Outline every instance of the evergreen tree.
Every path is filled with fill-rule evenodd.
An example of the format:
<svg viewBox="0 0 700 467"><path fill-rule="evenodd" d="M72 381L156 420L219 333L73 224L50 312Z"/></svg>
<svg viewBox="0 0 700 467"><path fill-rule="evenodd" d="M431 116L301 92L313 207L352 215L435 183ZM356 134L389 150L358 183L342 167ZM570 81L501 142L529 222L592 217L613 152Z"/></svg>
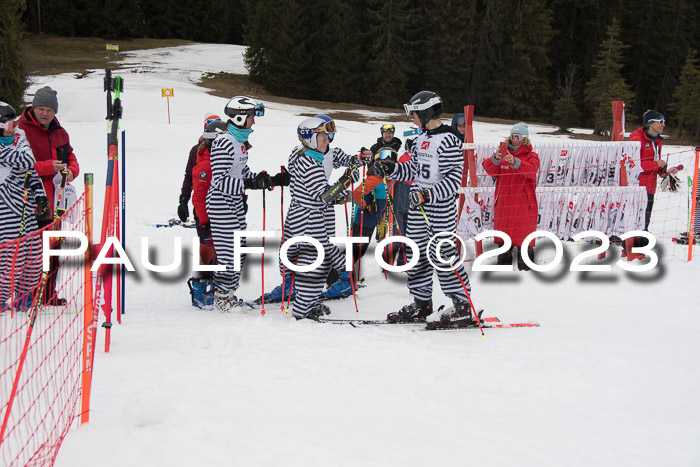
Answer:
<svg viewBox="0 0 700 467"><path fill-rule="evenodd" d="M5 0L0 5L0 100L11 104L18 112L24 107L23 96L27 85L24 75L24 62L21 47L21 23L20 19L24 8L23 2L16 0Z"/></svg>
<svg viewBox="0 0 700 467"><path fill-rule="evenodd" d="M426 28L419 36L425 37L424 54L413 59L420 62L424 75L425 87L437 92L442 98L446 110L450 112L461 112L465 104L470 104L467 91L470 73L474 63L474 49L473 44L476 25L476 1L466 4L449 0L446 3L431 1L422 15Z"/></svg>
<svg viewBox="0 0 700 467"><path fill-rule="evenodd" d="M611 24L608 28L606 37L600 45L596 60L592 67L594 71L594 75L587 85L585 91L585 102L590 111L594 128L594 134L599 135L612 126L611 100L623 100L629 105L633 95L621 74L622 64L622 56L625 46L619 39L620 31L620 26L617 19L613 19Z"/></svg>
<svg viewBox="0 0 700 467"><path fill-rule="evenodd" d="M685 63L681 73L679 82L674 91L673 102L668 108L673 112L673 116L678 122L678 137L682 136L684 126L688 125L695 139L700 137L700 67L697 60L695 50L689 50Z"/></svg>
<svg viewBox="0 0 700 467"><path fill-rule="evenodd" d="M631 46L626 58L627 65L623 71L629 78L634 94L634 103L632 110L634 114L640 114L646 109L653 108L665 112L678 79L688 49L693 46L690 42L692 38L693 29L697 29L696 2L685 0L667 0L663 2L645 1L643 5L634 4L632 8L624 9L622 32L625 42Z"/></svg>
<svg viewBox="0 0 700 467"><path fill-rule="evenodd" d="M580 113L577 107L577 97L580 78L579 77L579 71L577 66L570 63L565 72L559 76L559 81L557 91L558 99L554 102L553 121L558 125L560 130L566 131L578 121L580 117Z"/></svg>
<svg viewBox="0 0 700 467"><path fill-rule="evenodd" d="M373 105L398 106L402 104L410 93L407 85L409 75L414 65L411 59L411 39L415 32L412 21L416 18L410 0L367 0L369 25L368 44L370 55L367 65L366 75L368 82L370 99L368 103Z"/></svg>
<svg viewBox="0 0 700 467"><path fill-rule="evenodd" d="M366 36L361 27L360 10L361 2L356 2L340 0L328 0L327 17L323 23L321 39L323 52L320 69L323 73L322 77L324 85L318 90L325 100L333 102L361 102L366 94L366 83L364 79L365 64L366 58L363 48L363 42Z"/></svg>

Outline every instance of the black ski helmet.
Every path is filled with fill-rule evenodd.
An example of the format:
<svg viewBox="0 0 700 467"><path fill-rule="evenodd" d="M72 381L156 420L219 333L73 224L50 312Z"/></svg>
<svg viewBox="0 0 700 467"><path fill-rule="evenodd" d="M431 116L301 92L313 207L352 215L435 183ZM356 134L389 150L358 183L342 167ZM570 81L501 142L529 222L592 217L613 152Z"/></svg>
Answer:
<svg viewBox="0 0 700 467"><path fill-rule="evenodd" d="M412 112L417 112L419 120L424 128L430 119L441 114L443 111L443 105L440 96L433 92L429 91L421 91L413 96L408 103L404 105L407 116L411 116Z"/></svg>
<svg viewBox="0 0 700 467"><path fill-rule="evenodd" d="M2 128L5 128L5 124L9 122L13 121L17 119L17 115L15 109L10 105L0 100L0 124L2 124Z"/></svg>
<svg viewBox="0 0 700 467"><path fill-rule="evenodd" d="M220 120L213 121L208 123L203 133L203 137L206 142L209 147L218 134L222 134L226 132L227 123Z"/></svg>

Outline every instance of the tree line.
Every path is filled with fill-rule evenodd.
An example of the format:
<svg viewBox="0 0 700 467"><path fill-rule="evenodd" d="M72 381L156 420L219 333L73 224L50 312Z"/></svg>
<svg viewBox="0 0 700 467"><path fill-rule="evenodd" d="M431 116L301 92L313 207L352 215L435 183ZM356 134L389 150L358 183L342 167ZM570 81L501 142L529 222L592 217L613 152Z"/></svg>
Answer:
<svg viewBox="0 0 700 467"><path fill-rule="evenodd" d="M637 121L647 108L660 110L683 134L700 138L700 71L696 51L700 49L699 4L691 0L642 1L616 0L477 0L466 2L447 0L327 0L320 4L299 0L191 0L183 3L164 0L5 0L0 25L0 93L6 88L6 63L14 67L6 49L14 47L3 39L13 30L110 39L141 37L172 38L247 45L246 62L251 78L275 95L380 106L398 107L418 90L431 89L442 95L447 111L457 112L466 104L474 104L477 115L531 121L554 122L562 128L590 124L598 135L610 129L610 100L625 100L628 119ZM4 19L15 4L14 21Z"/></svg>

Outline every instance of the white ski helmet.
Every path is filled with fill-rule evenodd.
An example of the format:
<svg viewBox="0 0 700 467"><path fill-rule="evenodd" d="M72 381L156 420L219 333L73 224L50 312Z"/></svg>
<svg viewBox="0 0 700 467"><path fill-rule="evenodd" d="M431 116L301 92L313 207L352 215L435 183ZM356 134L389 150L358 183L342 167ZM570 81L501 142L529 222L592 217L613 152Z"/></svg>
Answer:
<svg viewBox="0 0 700 467"><path fill-rule="evenodd" d="M335 126L333 121L327 122L320 118L316 117L312 117L306 119L299 124L297 130L298 137L304 146L314 150L316 150L318 146L317 141L317 135L320 133L325 133L328 135L335 132Z"/></svg>
<svg viewBox="0 0 700 467"><path fill-rule="evenodd" d="M255 101L251 98L244 96L234 96L229 101L225 107L225 112L235 126L241 128L245 128L246 120L248 115L253 115L260 117L264 115L264 105Z"/></svg>

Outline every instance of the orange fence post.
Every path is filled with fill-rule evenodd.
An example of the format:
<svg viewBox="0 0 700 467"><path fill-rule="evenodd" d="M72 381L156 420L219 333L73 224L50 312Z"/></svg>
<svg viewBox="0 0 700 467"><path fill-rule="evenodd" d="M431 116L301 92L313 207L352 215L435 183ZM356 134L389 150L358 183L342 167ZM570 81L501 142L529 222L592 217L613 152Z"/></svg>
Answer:
<svg viewBox="0 0 700 467"><path fill-rule="evenodd" d="M83 338L82 373L81 424L89 422L89 413L93 360L95 348L96 326L93 310L92 262L93 228L93 174L87 172L84 177L86 206L85 213L86 218L85 225L85 232L88 242L88 246L84 258L84 302L83 315L84 319Z"/></svg>

